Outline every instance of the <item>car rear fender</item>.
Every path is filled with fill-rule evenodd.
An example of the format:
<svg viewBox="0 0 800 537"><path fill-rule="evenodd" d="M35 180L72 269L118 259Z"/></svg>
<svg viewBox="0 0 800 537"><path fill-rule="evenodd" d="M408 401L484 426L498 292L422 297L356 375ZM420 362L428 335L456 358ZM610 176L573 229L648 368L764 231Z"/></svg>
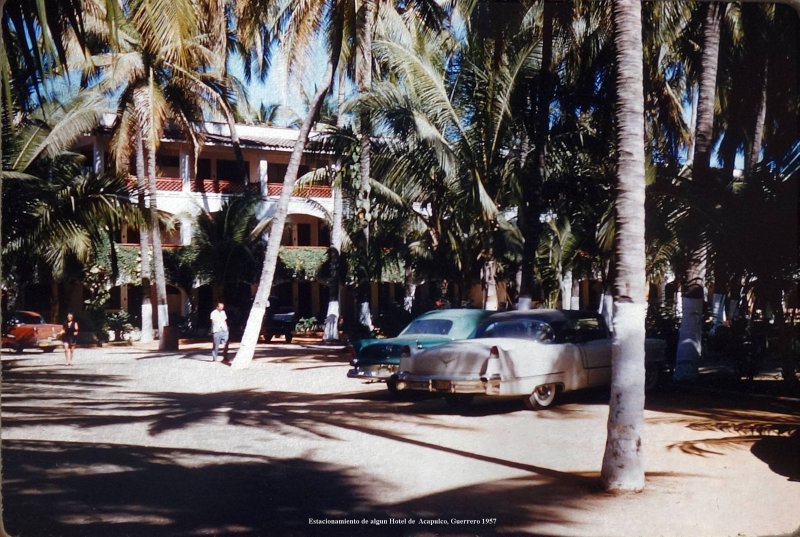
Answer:
<svg viewBox="0 0 800 537"><path fill-rule="evenodd" d="M555 383L566 392L586 386L587 381L586 371L583 367L579 348L573 344L546 344L530 341L517 340L498 344L502 366L502 384L501 395L529 395L537 385Z"/></svg>

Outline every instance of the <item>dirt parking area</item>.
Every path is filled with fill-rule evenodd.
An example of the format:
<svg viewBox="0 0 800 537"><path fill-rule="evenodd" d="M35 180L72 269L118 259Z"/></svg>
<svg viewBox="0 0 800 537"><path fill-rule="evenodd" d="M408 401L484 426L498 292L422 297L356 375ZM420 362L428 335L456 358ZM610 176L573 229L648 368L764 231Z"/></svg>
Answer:
<svg viewBox="0 0 800 537"><path fill-rule="evenodd" d="M518 401L477 400L470 408L456 411L437 398L420 396L392 399L384 386L345 378L348 357L337 349L316 345L260 345L251 368L237 371L210 359L209 344L197 344L171 354L131 346L78 349L73 367L64 366L62 356L35 352L2 355L2 495L6 533L15 536L153 536L488 535L660 537L800 535L800 405L796 400L668 391L648 397L645 442L647 487L644 493L616 496L600 491L599 474L606 433L607 393L595 391L566 396L552 409L531 413Z"/></svg>

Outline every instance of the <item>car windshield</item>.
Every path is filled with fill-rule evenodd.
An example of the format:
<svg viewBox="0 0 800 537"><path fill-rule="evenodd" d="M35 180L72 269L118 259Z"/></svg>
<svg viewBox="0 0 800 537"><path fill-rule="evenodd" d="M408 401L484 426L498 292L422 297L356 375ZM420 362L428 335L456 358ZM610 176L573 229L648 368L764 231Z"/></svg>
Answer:
<svg viewBox="0 0 800 537"><path fill-rule="evenodd" d="M544 342L549 342L555 340L555 335L553 329L546 323L533 319L511 319L493 322L486 325L477 337L481 338L500 337L518 338Z"/></svg>
<svg viewBox="0 0 800 537"><path fill-rule="evenodd" d="M19 324L44 324L44 320L41 316L20 312L14 314L15 321Z"/></svg>
<svg viewBox="0 0 800 537"><path fill-rule="evenodd" d="M453 326L453 321L445 319L418 319L411 322L403 332L403 335L424 334L448 335Z"/></svg>

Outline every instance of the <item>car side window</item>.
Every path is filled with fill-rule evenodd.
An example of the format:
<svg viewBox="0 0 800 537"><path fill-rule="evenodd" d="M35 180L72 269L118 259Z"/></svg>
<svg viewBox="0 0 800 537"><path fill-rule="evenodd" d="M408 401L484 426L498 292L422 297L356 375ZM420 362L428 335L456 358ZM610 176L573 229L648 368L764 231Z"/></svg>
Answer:
<svg viewBox="0 0 800 537"><path fill-rule="evenodd" d="M606 338L607 334L605 327L599 319L595 317L581 317L572 320L569 324L568 330L572 335L572 340L578 342L586 342Z"/></svg>
<svg viewBox="0 0 800 537"><path fill-rule="evenodd" d="M403 335L423 334L446 335L449 333L453 325L452 320L440 319L416 319L403 331Z"/></svg>
<svg viewBox="0 0 800 537"><path fill-rule="evenodd" d="M522 320L504 321L496 322L489 325L479 337L503 337L524 339L543 342L553 341L554 335L552 328L548 325L539 321L531 319L520 319Z"/></svg>

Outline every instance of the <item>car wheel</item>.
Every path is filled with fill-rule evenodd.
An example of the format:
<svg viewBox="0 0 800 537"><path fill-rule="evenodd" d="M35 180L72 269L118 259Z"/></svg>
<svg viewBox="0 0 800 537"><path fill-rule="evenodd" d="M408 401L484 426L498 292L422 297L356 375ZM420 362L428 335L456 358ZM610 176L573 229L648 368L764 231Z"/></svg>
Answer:
<svg viewBox="0 0 800 537"><path fill-rule="evenodd" d="M14 351L18 354L23 352L25 347L22 345L18 345L14 347Z"/></svg>
<svg viewBox="0 0 800 537"><path fill-rule="evenodd" d="M644 387L646 392L654 390L657 386L659 382L660 378L660 372L659 367L655 364L645 364L645 378Z"/></svg>
<svg viewBox="0 0 800 537"><path fill-rule="evenodd" d="M285 339L286 343L291 343L292 341L293 336L292 333L286 333L285 335Z"/></svg>
<svg viewBox="0 0 800 537"><path fill-rule="evenodd" d="M43 352L46 353L50 353L54 352L55 348L56 347L45 347L47 348L43 348Z"/></svg>
<svg viewBox="0 0 800 537"><path fill-rule="evenodd" d="M557 391L557 386L554 384L546 384L535 387L531 395L524 399L527 407L532 410L536 410L542 408L546 408L552 405L556 397Z"/></svg>
<svg viewBox="0 0 800 537"><path fill-rule="evenodd" d="M444 396L447 405L453 408L458 408L462 409L470 406L473 400L474 396L471 394L450 394Z"/></svg>
<svg viewBox="0 0 800 537"><path fill-rule="evenodd" d="M268 332L265 332L263 335L265 342L266 343L270 343L273 337L273 334Z"/></svg>
<svg viewBox="0 0 800 537"><path fill-rule="evenodd" d="M396 375L392 375L387 379L386 384L388 390L391 396L395 397L398 395L399 391L397 387L397 379Z"/></svg>

